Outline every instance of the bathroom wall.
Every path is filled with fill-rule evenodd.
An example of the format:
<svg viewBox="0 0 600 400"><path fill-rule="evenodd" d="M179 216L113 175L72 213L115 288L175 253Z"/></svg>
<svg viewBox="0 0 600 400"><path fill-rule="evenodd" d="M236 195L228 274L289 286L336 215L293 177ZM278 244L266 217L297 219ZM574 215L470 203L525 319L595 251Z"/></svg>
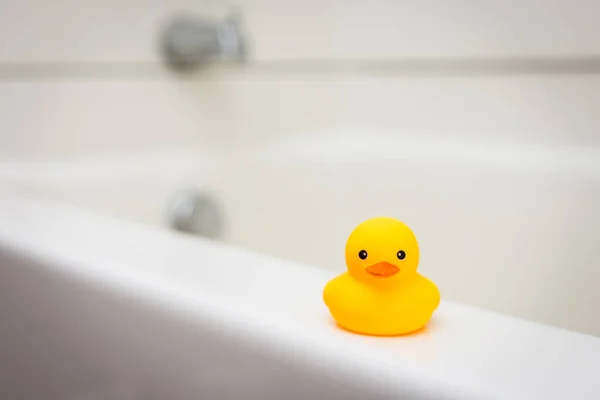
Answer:
<svg viewBox="0 0 600 400"><path fill-rule="evenodd" d="M294 0L187 1L87 0L0 0L0 162L58 160L76 163L63 170L76 171L79 160L100 160L93 168L119 175L118 165L138 165L137 160L179 160L169 166L177 177L206 154L222 155L219 175L212 176L229 213L231 242L271 254L341 270L339 249L355 221L371 214L402 211L418 229L425 247L423 267L442 287L445 297L536 320L600 335L600 311L589 304L600 304L597 234L600 217L595 205L600 203L600 55L600 3L591 0L557 1L513 0L476 1ZM172 14L185 13L222 17L235 5L239 6L250 43L250 60L246 66L217 66L185 77L165 68L157 51L159 30ZM128 209L158 220L157 204L137 194ZM274 172L269 160L286 160L286 168ZM175 180L163 172L159 186L169 187ZM291 149L300 149L305 158L300 160Z"/></svg>
<svg viewBox="0 0 600 400"><path fill-rule="evenodd" d="M595 146L599 144L600 62L600 27L595 19L600 7L594 0L576 0L567 8L562 1L458 1L352 1L332 0L149 1L1 0L0 21L0 158L5 159L80 157L171 151L209 144L254 144L292 135L300 136L317 131L356 129L373 134L382 132L426 138L489 142ZM173 14L194 13L221 17L236 4L241 11L251 45L251 61L246 68L218 68L185 79L164 69L156 47L160 28Z"/></svg>

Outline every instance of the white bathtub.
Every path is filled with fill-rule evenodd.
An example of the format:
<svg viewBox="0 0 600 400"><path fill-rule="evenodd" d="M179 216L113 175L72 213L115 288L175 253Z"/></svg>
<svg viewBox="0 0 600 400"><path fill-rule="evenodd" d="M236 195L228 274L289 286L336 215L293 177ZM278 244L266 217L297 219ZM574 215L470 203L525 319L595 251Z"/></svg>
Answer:
<svg viewBox="0 0 600 400"><path fill-rule="evenodd" d="M600 389L597 373L600 367L600 339L481 310L444 300L427 329L417 335L394 338L376 338L352 334L335 327L321 299L321 289L333 272L259 255L199 238L36 200L0 191L0 361L0 398L15 399L217 399L302 399L313 398L342 399L597 399Z"/></svg>
<svg viewBox="0 0 600 400"><path fill-rule="evenodd" d="M422 253L421 271L438 283L445 298L560 327L600 335L600 293L596 288L600 278L598 237L600 222L600 154L585 148L479 145L407 141L385 136L373 138L346 133L342 136L317 136L285 141L253 148L233 148L168 156L54 163L7 163L0 168L0 179L12 187L40 198L48 198L155 226L165 226L165 212L169 198L180 189L195 188L209 192L216 198L225 215L225 241L238 246L338 272L344 270L343 246L349 232L359 221L377 215L391 215L406 221L417 233Z"/></svg>

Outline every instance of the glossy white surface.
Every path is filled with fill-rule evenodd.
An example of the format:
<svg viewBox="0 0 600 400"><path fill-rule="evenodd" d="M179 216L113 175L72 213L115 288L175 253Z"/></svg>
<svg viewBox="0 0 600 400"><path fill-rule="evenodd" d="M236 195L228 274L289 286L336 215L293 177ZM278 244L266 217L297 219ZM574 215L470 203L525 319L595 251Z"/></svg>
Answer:
<svg viewBox="0 0 600 400"><path fill-rule="evenodd" d="M600 339L548 327L444 301L427 330L419 335L396 338L376 338L353 335L334 326L321 299L321 289L332 273L132 223L56 205L35 202L4 192L0 198L0 316L3 322L0 332L0 378L2 397L59 399L107 397L112 399L149 398L185 399L190 398L362 398L467 399L597 399L600 391L597 373L600 367Z"/></svg>
<svg viewBox="0 0 600 400"><path fill-rule="evenodd" d="M555 146L478 145L462 143L409 140L388 136L353 134L345 130L338 135L319 134L274 142L270 145L242 146L159 156L53 162L0 163L0 181L35 196L57 200L126 219L162 226L170 196L185 187L208 191L216 199L224 214L225 240L233 245L339 272L343 271L343 249L347 236L359 221L378 215L390 215L406 221L416 233L422 250L421 270L440 286L446 298L507 314L600 336L600 294L596 284L600 279L600 247L596 246L600 215L597 205L600 198L600 158L597 149Z"/></svg>

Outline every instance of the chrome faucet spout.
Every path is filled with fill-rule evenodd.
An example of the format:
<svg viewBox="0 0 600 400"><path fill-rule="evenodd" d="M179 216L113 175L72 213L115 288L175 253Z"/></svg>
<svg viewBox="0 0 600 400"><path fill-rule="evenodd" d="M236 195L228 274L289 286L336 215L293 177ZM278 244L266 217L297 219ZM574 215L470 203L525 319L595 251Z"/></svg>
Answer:
<svg viewBox="0 0 600 400"><path fill-rule="evenodd" d="M161 37L161 51L168 65L178 70L187 70L205 67L215 62L243 63L246 58L247 44L241 30L239 12L233 12L223 20L214 20L203 17L183 16L175 18L168 23Z"/></svg>

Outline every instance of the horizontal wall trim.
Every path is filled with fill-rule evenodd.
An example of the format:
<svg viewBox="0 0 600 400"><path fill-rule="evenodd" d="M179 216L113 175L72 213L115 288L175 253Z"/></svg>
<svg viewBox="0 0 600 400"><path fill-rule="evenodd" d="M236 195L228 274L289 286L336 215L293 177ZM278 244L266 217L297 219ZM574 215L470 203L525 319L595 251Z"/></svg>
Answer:
<svg viewBox="0 0 600 400"><path fill-rule="evenodd" d="M217 63L204 70L197 70L183 73L169 70L166 66L156 63L8 63L0 64L0 81L45 80L84 79L88 78L101 79L155 79L174 75L184 79L225 79L232 76L267 77L316 77L327 76L338 77L376 75L405 76L463 76L557 75L600 74L600 55L596 56L572 57L482 58L418 58L396 59L308 59L261 61L250 61L244 65L221 64Z"/></svg>

